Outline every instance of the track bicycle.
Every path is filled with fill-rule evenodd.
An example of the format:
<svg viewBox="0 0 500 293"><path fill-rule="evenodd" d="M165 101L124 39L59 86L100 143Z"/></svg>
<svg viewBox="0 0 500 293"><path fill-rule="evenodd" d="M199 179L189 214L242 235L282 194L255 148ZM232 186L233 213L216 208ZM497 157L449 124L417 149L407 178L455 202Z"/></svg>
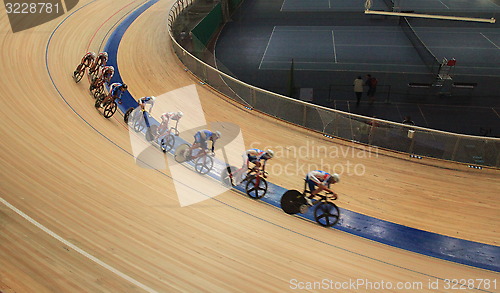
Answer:
<svg viewBox="0 0 500 293"><path fill-rule="evenodd" d="M98 59L97 63L96 63L91 66L89 66L89 74L91 78L96 78L98 75L101 68L105 66L104 65L102 61L102 59Z"/></svg>
<svg viewBox="0 0 500 293"><path fill-rule="evenodd" d="M209 154L206 150L199 148L190 151L190 145L186 143L181 145L175 150L174 156L175 162L182 163L190 161L193 162L195 170L197 173L204 175L208 173L212 170L214 163L214 153L210 152Z"/></svg>
<svg viewBox="0 0 500 293"><path fill-rule="evenodd" d="M317 223L325 227L332 227L339 221L340 215L339 209L334 202L337 198L336 194L328 192L324 194L318 193L311 199L313 203L309 206L304 195L312 193L307 188L307 181L305 181L304 190L302 193L296 190L289 190L284 193L281 199L281 207L285 213L289 214L306 213L310 207L314 207L314 218Z"/></svg>
<svg viewBox="0 0 500 293"><path fill-rule="evenodd" d="M100 79L94 80L92 81L90 86L89 89L90 92L96 100L100 98L101 97L106 95L105 88L105 81L99 78Z"/></svg>
<svg viewBox="0 0 500 293"><path fill-rule="evenodd" d="M142 132L146 127L147 129L145 135L147 141L149 142L153 141L155 136L156 130L157 125L151 125L148 119L152 118L148 111L139 107L135 108L131 107L125 112L124 117L124 121L136 132Z"/></svg>
<svg viewBox="0 0 500 293"><path fill-rule="evenodd" d="M157 138L156 141L160 147L161 150L165 153L169 151L174 148L176 137L179 136L178 126L179 120L175 120L176 122L175 126L173 126L168 129L166 129L160 133L159 133L157 129L161 127L156 127L156 125L151 126L152 128L152 133L154 133Z"/></svg>
<svg viewBox="0 0 500 293"><path fill-rule="evenodd" d="M259 169L249 168L245 165L239 169L233 166L228 166L222 170L221 175L221 183L227 186L236 186L246 182L245 186L245 190L247 195L254 199L259 199L265 196L268 188L268 184L265 178L268 174Z"/></svg>
<svg viewBox="0 0 500 293"><path fill-rule="evenodd" d="M102 104L104 100L107 96L103 94L96 99L95 106L97 108L103 108L103 116L108 119L110 118L114 115L117 110L117 106L116 99L112 98L107 100L104 104Z"/></svg>
<svg viewBox="0 0 500 293"><path fill-rule="evenodd" d="M83 77L85 74L85 69L90 67L85 63L80 63L76 68L74 72L73 73L73 77L76 83L80 82Z"/></svg>

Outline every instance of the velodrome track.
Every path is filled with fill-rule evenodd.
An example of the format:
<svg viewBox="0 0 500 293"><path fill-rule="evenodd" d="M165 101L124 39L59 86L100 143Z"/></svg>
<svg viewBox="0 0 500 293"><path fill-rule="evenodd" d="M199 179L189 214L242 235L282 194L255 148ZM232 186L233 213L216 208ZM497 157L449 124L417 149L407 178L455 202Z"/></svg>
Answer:
<svg viewBox="0 0 500 293"><path fill-rule="evenodd" d="M230 191L211 200L187 207L179 207L168 170L149 170L138 167L131 156L129 134L120 114L107 121L95 110L86 79L75 85L70 74L87 48L98 51L117 22L144 1L80 1L74 12L32 29L12 34L4 9L0 14L2 31L0 91L4 106L1 110L1 166L2 170L0 216L0 292L156 292L291 291L291 279L308 282L325 279L340 282L362 279L389 282L422 282L424 291L430 291L427 281L440 279L440 288L432 292L446 292L443 279L499 279L497 273L440 260L384 245L335 230L322 228L317 225L286 214L275 208ZM118 53L119 70L133 97L162 94L195 83L208 121L231 121L241 127L247 144L260 141L260 146L302 146L307 142L350 150L353 155L323 159L365 165L365 175L343 174L343 181L336 188L340 195L339 206L385 220L445 235L498 246L500 173L496 170L472 170L463 165L433 160L412 161L404 155L379 150L374 154L356 145L339 140L325 140L322 136L247 110L210 91L185 71L171 51L165 18L173 1L168 0L157 3L140 16L124 34ZM303 173L292 176L276 176L270 175L271 182L292 189L301 189ZM286 164L291 158L282 156L272 160L272 164ZM300 163L308 163L311 158L292 158ZM356 291L374 291L361 287Z"/></svg>

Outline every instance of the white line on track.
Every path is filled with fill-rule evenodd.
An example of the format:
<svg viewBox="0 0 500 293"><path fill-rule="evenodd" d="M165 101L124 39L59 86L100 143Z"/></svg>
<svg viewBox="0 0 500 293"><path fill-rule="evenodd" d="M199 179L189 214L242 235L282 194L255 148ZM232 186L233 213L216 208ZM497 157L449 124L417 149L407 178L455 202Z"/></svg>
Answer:
<svg viewBox="0 0 500 293"><path fill-rule="evenodd" d="M51 236L64 244L82 255L90 260L94 262L113 273L135 285L148 292L153 292L158 293L154 290L134 279L105 263L81 249L58 235L38 222L21 211L9 203L0 196L0 202L25 219L37 227Z"/></svg>

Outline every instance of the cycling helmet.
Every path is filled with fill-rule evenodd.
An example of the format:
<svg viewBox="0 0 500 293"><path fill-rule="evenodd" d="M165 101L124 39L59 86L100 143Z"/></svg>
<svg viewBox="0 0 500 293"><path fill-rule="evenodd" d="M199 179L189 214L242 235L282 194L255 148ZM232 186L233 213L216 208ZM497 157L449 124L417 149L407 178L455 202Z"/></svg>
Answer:
<svg viewBox="0 0 500 293"><path fill-rule="evenodd" d="M129 87L125 84L122 84L121 88L123 89L121 90L127 90L128 88Z"/></svg>
<svg viewBox="0 0 500 293"><path fill-rule="evenodd" d="M217 139L221 138L221 132L219 131L217 131L214 133Z"/></svg>
<svg viewBox="0 0 500 293"><path fill-rule="evenodd" d="M179 111L178 113L177 111L177 117L179 118L183 117L183 112Z"/></svg>
<svg viewBox="0 0 500 293"><path fill-rule="evenodd" d="M96 58L96 53L94 52L88 52L87 54L91 56L92 56L93 60L94 59Z"/></svg>
<svg viewBox="0 0 500 293"><path fill-rule="evenodd" d="M102 52L98 55L101 56L105 57L106 61L108 58L108 53L106 52Z"/></svg>
<svg viewBox="0 0 500 293"><path fill-rule="evenodd" d="M334 183L336 183L340 182L340 178L339 174L335 173L333 174L332 175L330 180Z"/></svg>
<svg viewBox="0 0 500 293"><path fill-rule="evenodd" d="M266 153L267 155L270 159L274 157L274 151L270 149L266 150Z"/></svg>

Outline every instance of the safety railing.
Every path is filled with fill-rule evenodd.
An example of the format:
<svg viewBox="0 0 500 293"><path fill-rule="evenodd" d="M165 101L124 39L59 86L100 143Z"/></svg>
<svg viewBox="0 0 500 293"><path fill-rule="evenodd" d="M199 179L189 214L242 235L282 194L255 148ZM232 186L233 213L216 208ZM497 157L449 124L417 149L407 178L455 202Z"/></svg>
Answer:
<svg viewBox="0 0 500 293"><path fill-rule="evenodd" d="M326 136L336 137L373 146L424 157L430 157L465 163L475 166L483 166L500 167L500 139L496 138L465 135L436 130L377 119L323 107L277 94L245 83L201 60L200 56L216 64L215 60L206 49L202 53L198 50L193 54L183 47L181 39L185 41L185 35L180 36L178 29L174 30L175 22L185 9L194 4L196 0L178 0L173 5L169 13L168 20L169 32L174 52L187 69L208 85L230 98L249 107L294 124L322 133ZM192 34L189 39L192 48L199 48L200 44ZM219 63L217 67L222 68Z"/></svg>

